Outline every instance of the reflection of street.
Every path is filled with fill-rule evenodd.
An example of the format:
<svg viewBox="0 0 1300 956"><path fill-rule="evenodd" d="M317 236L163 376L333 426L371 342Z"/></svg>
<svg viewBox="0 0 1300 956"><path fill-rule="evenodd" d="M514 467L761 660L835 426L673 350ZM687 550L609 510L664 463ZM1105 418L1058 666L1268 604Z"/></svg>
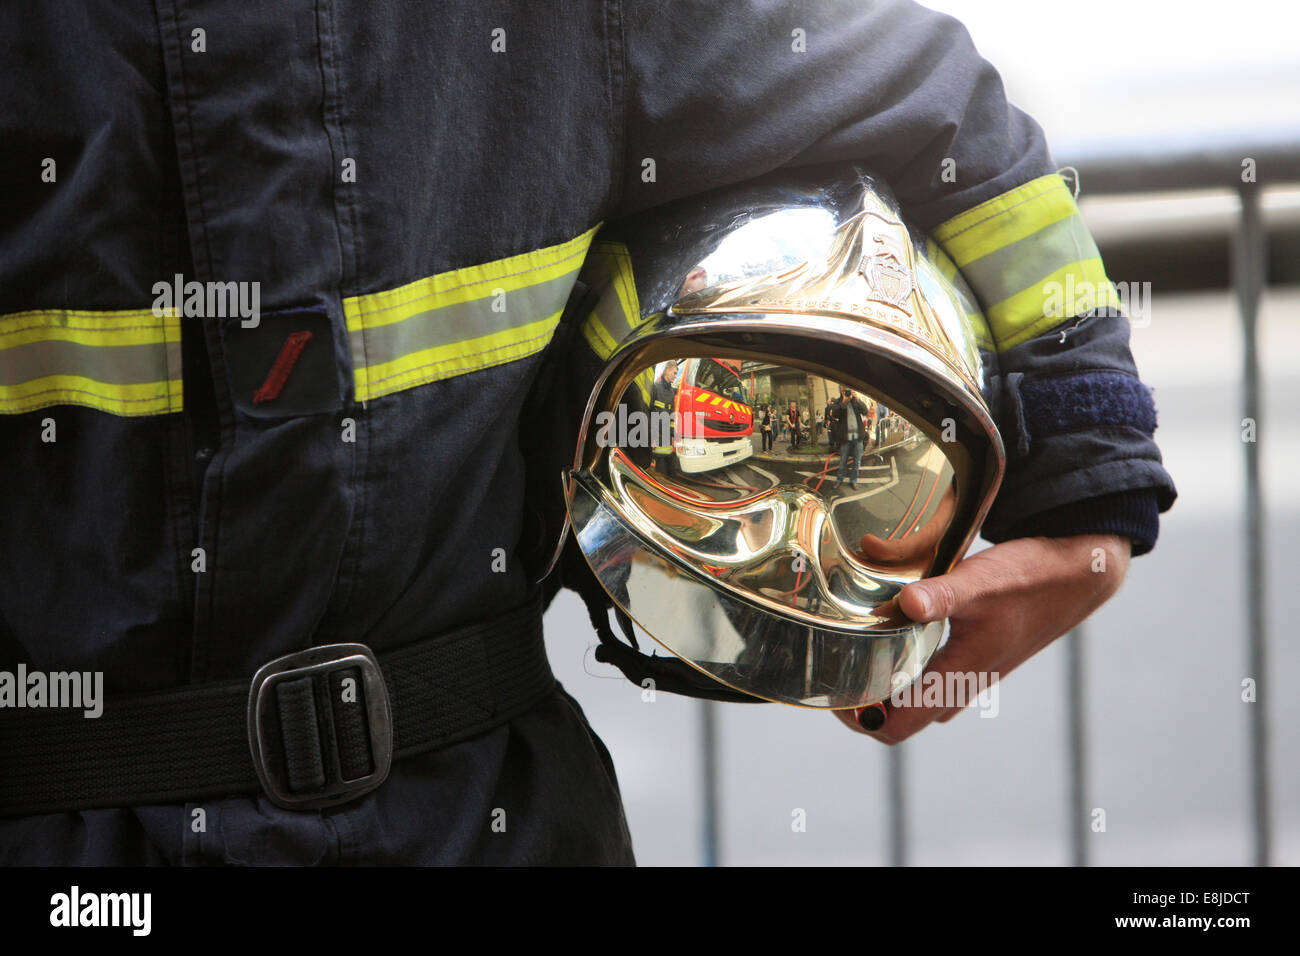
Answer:
<svg viewBox="0 0 1300 956"><path fill-rule="evenodd" d="M831 512L842 540L854 548L865 534L888 540L901 538L922 525L935 512L946 489L944 478L949 473L944 455L928 441L906 441L877 450L868 450L863 457L856 489L847 482L836 484L839 455L787 456L759 452L745 461L697 475L680 475L664 482L688 497L716 502L739 502L780 486L803 488L818 494Z"/></svg>

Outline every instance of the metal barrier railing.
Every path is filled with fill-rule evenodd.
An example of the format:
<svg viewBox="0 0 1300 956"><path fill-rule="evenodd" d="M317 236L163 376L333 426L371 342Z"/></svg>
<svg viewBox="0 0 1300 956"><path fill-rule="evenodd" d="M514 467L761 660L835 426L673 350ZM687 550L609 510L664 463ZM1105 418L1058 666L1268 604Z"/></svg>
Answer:
<svg viewBox="0 0 1300 956"><path fill-rule="evenodd" d="M1245 441L1244 446L1246 486L1245 511L1248 654L1249 675L1255 680L1255 704L1249 711L1253 830L1253 862L1258 866L1269 866L1271 853L1271 827L1266 678L1266 583L1264 575L1263 506L1258 441ZM1267 236L1262 222L1259 189L1241 188L1241 221L1234 246L1233 275L1243 327L1243 417L1258 424L1261 420L1257 326L1259 298L1267 281Z"/></svg>
<svg viewBox="0 0 1300 956"><path fill-rule="evenodd" d="M1155 193L1221 188L1234 191L1241 201L1238 227L1231 245L1232 278L1243 330L1243 418L1254 421L1257 438L1261 420L1257 324L1260 297L1267 281L1267 237L1261 211L1261 189L1300 182L1300 136L1290 135L1249 148L1206 147L1183 150L1078 156L1073 162L1086 196ZM1255 704L1248 711L1253 863L1266 866L1271 860L1271 814L1266 681L1267 651L1262 493L1258 441L1244 441L1246 618L1249 675L1255 682ZM1083 627L1062 638L1066 644L1067 753L1070 759L1068 798L1070 859L1074 866L1088 866L1089 813L1085 729ZM703 863L715 866L719 859L716 722L714 704L702 701L701 730L703 823L702 827ZM886 811L888 864L898 866L907 864L906 744L888 749Z"/></svg>
<svg viewBox="0 0 1300 956"><path fill-rule="evenodd" d="M1074 162L1087 195L1155 193L1201 189L1225 189L1237 193L1240 203L1238 226L1230 247L1232 281L1237 300L1244 342L1242 362L1243 418L1253 422L1256 439L1262 423L1257 329L1259 302L1267 280L1267 236L1261 213L1261 191L1267 187L1300 182L1300 138L1290 135L1267 142L1256 142L1252 148L1213 146L1171 152L1081 157ZM1253 864L1266 867L1271 860L1271 818L1267 684L1266 582L1264 571L1263 501L1258 441L1243 441L1245 474L1244 526L1248 676L1255 681L1255 703L1248 710L1248 734ZM1067 694L1069 719L1071 859L1075 865L1087 865L1087 780L1084 739L1082 632L1067 636Z"/></svg>

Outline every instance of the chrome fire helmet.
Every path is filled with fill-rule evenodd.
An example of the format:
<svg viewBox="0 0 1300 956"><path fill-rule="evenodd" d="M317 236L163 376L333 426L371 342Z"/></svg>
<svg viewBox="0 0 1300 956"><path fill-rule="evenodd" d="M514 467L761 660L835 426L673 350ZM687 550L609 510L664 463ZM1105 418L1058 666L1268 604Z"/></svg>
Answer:
<svg viewBox="0 0 1300 956"><path fill-rule="evenodd" d="M809 707L848 708L874 704L918 677L942 640L944 623L912 623L898 608L897 594L909 582L948 571L965 554L992 502L1005 467L1003 445L983 395L988 329L972 295L947 256L905 221L887 185L855 167L838 167L833 174L806 172L733 188L669 207L640 221L631 312L641 320L614 350L589 399L573 468L565 478L569 524L585 560L616 606L669 651L710 678L753 697Z"/></svg>

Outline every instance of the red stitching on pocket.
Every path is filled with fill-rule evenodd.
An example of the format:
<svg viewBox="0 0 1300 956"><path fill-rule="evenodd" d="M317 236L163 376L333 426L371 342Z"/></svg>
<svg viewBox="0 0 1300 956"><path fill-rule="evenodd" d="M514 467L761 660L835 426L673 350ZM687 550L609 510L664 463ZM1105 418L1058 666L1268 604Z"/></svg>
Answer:
<svg viewBox="0 0 1300 956"><path fill-rule="evenodd" d="M274 400L279 397L295 364L312 336L311 331L298 331L290 334L287 338L263 384L253 395L253 404L259 404Z"/></svg>

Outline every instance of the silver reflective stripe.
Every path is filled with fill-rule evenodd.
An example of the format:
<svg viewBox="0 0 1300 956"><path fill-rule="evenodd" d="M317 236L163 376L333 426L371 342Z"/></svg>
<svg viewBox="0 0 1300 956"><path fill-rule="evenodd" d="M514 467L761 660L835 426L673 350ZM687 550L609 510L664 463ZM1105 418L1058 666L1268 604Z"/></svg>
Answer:
<svg viewBox="0 0 1300 956"><path fill-rule="evenodd" d="M75 375L114 385L145 384L166 379L170 362L179 367L181 346L179 342L155 345L103 346L84 345L76 342L47 340L0 349L0 386L15 386L44 376Z"/></svg>
<svg viewBox="0 0 1300 956"><path fill-rule="evenodd" d="M532 286L506 293L503 298L504 309L493 310L498 297L489 295L471 301L431 308L394 323L367 328L364 333L364 345L359 334L352 339L354 362L363 348L363 364L373 366L394 362L407 355L491 335L509 327L510 317L526 317L529 322L552 315L563 308L573 284L578 266L576 262L572 273Z"/></svg>
<svg viewBox="0 0 1300 956"><path fill-rule="evenodd" d="M1077 262L1097 258L1100 253L1081 216L1075 214L1045 227L1016 242L992 252L963 266L961 272L972 287L976 288L991 306L1042 282L1059 270Z"/></svg>

